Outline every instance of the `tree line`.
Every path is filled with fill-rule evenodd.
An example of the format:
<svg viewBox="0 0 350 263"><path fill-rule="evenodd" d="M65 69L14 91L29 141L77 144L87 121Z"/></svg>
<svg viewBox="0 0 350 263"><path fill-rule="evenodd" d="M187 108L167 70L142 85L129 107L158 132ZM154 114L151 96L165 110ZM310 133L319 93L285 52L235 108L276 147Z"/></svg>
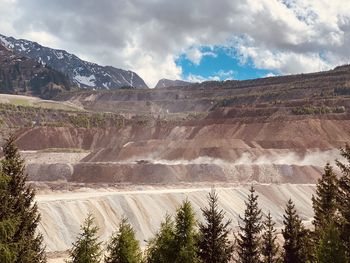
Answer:
<svg viewBox="0 0 350 263"><path fill-rule="evenodd" d="M224 263L229 262L252 263L304 263L308 262L327 263L337 263L350 262L350 148L348 145L340 152L347 162L335 161L341 173L338 177L331 165L327 164L321 177L318 181L312 200L314 215L311 228L305 227L292 200L288 201L285 207L282 230L279 234L269 211L262 211L259 207L258 196L252 186L245 204L244 214L239 217L239 226L236 232L231 229L231 220L225 220L225 213L219 206L219 196L214 190L209 193L207 199L208 205L201 209L204 218L203 222L197 222L190 200L185 199L174 216L166 215L157 232L147 243L146 248L142 251L134 229L126 217L122 219L116 232L112 234L106 245L99 241L98 228L92 215L88 215L81 227L80 233L70 249L68 262L75 263L180 263ZM41 218L34 200L35 192L31 186L26 184L27 176L24 171L24 161L14 143L15 139L11 135L3 147L4 158L0 161L0 263L46 263L45 248L42 235L36 231Z"/></svg>

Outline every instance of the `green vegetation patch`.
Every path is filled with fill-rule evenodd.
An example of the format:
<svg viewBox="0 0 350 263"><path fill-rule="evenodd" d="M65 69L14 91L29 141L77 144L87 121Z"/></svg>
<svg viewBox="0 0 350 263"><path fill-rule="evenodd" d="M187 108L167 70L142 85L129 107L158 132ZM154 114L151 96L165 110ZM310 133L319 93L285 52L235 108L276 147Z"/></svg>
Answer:
<svg viewBox="0 0 350 263"><path fill-rule="evenodd" d="M57 153L86 153L90 151L79 148L47 148L45 149L39 150L39 152L46 153L54 152Z"/></svg>
<svg viewBox="0 0 350 263"><path fill-rule="evenodd" d="M341 113L345 113L346 110L344 106L331 107L325 106L300 106L302 107L297 107L292 109L292 114L297 115L315 115L322 114Z"/></svg>
<svg viewBox="0 0 350 263"><path fill-rule="evenodd" d="M69 115L68 119L69 123L70 123L76 127L85 128L111 127L115 127L119 128L124 126L125 122L125 118L120 115L108 113L100 113L88 114L78 113L80 114Z"/></svg>
<svg viewBox="0 0 350 263"><path fill-rule="evenodd" d="M28 99L20 98L11 98L10 100L10 104L11 103L15 105L24 106L32 106L32 104Z"/></svg>

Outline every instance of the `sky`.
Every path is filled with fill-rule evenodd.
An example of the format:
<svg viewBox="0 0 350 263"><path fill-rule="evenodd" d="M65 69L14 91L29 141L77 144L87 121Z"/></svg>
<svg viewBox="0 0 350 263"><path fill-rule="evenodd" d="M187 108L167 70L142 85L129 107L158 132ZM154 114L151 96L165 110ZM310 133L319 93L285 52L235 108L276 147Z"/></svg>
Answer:
<svg viewBox="0 0 350 263"><path fill-rule="evenodd" d="M196 82L211 80L244 79L280 75L312 72L331 69L338 65L350 63L350 1L346 0L178 0L15 0L0 0L0 34L36 41L42 45L65 50L89 61L134 71L140 75L150 87L154 87L158 80L162 78L186 80Z"/></svg>

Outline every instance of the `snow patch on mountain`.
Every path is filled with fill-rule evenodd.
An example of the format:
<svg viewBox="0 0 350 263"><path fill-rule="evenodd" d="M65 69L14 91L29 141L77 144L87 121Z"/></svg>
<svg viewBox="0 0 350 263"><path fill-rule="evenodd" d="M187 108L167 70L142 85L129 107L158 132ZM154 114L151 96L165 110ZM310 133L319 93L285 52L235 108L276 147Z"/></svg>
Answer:
<svg viewBox="0 0 350 263"><path fill-rule="evenodd" d="M6 47L10 49L11 49L15 46L13 44L6 40L6 38L0 35L0 42Z"/></svg>
<svg viewBox="0 0 350 263"><path fill-rule="evenodd" d="M58 59L63 59L64 57L63 52L59 51L54 51L54 53Z"/></svg>
<svg viewBox="0 0 350 263"><path fill-rule="evenodd" d="M90 87L94 87L95 85L95 83L96 79L94 75L86 76L85 76L78 75L74 76L74 79L80 84L82 84Z"/></svg>
<svg viewBox="0 0 350 263"><path fill-rule="evenodd" d="M46 65L46 64L40 56L37 61L44 66Z"/></svg>

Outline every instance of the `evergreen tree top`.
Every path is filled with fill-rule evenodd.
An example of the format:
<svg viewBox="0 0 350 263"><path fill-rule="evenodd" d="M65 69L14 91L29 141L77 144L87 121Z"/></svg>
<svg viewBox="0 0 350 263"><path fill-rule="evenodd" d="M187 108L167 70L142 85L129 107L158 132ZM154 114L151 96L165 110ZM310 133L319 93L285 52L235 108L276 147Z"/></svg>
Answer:
<svg viewBox="0 0 350 263"><path fill-rule="evenodd" d="M166 263L170 262L174 259L175 249L175 225L170 215L166 214L164 221L161 224L160 228L153 239L149 240L146 252L146 263Z"/></svg>
<svg viewBox="0 0 350 263"><path fill-rule="evenodd" d="M229 262L232 256L233 246L230 241L228 237L231 230L229 227L231 220L224 222L224 218L225 214L223 210L219 210L218 205L218 195L213 189L208 195L208 207L201 209L205 219L205 223L199 223L199 232L200 230L198 245L199 250L198 253L203 263L224 263Z"/></svg>
<svg viewBox="0 0 350 263"><path fill-rule="evenodd" d="M89 213L81 227L81 229L76 241L73 243L73 247L70 252L70 258L69 263L99 263L101 259L102 252L101 248L102 242L99 242L97 234L99 229L95 224L93 215Z"/></svg>
<svg viewBox="0 0 350 263"><path fill-rule="evenodd" d="M104 261L107 263L137 263L141 262L142 255L138 240L136 238L134 229L128 221L126 217L123 217L119 225L118 231L112 235L111 239L107 247L107 252L108 254Z"/></svg>
<svg viewBox="0 0 350 263"><path fill-rule="evenodd" d="M283 223L284 223L284 229L282 229L282 233L285 241L283 246L284 250L284 263L305 263L309 259L311 251L310 250L308 231L306 231L298 215L293 202L290 198L286 206Z"/></svg>
<svg viewBox="0 0 350 263"><path fill-rule="evenodd" d="M198 262L196 242L197 238L196 223L195 216L192 207L191 203L186 199L177 211L176 215L175 224L175 239L174 237L175 246L174 244L176 257L173 262L180 263L193 263Z"/></svg>
<svg viewBox="0 0 350 263"><path fill-rule="evenodd" d="M185 239L189 237L191 237L195 230L196 221L194 213L190 202L187 198L178 209L176 215L176 220L175 218L176 226L176 232L175 230L176 236L180 239Z"/></svg>
<svg viewBox="0 0 350 263"><path fill-rule="evenodd" d="M238 246L238 250L239 262L244 263L252 263L259 262L260 254L259 248L260 246L260 233L262 229L261 218L262 220L261 209L259 209L257 200L259 196L255 194L255 190L253 186L250 189L250 193L248 196L248 200L245 202L246 206L243 219L240 215L240 220L243 222L238 225L240 230L238 236L237 242Z"/></svg>
<svg viewBox="0 0 350 263"><path fill-rule="evenodd" d="M260 209L257 201L259 196L255 194L255 190L253 186L251 186L250 190L250 194L248 195L248 199L249 200L245 201L246 208L244 213L244 217L239 216L240 220L244 222L244 227L240 226L240 229L243 230L243 228L252 227L252 231L256 232L260 232L262 228L262 224L258 222L260 222L262 218L261 209Z"/></svg>
<svg viewBox="0 0 350 263"><path fill-rule="evenodd" d="M262 236L262 245L261 250L263 258L263 262L266 263L276 263L279 261L279 257L278 253L279 251L279 247L277 243L276 242L277 238L276 233L276 229L274 228L275 224L272 220L271 214L270 211L269 211L263 224L264 232Z"/></svg>
<svg viewBox="0 0 350 263"><path fill-rule="evenodd" d="M337 200L338 192L338 180L336 175L333 170L332 166L328 162L324 168L324 172L321 177L318 181L316 187L315 195L312 196L312 203L314 211L314 218L313 223L315 227L315 231L316 233L320 232L319 229L324 227L332 221L334 221L336 216L336 212L338 208Z"/></svg>

